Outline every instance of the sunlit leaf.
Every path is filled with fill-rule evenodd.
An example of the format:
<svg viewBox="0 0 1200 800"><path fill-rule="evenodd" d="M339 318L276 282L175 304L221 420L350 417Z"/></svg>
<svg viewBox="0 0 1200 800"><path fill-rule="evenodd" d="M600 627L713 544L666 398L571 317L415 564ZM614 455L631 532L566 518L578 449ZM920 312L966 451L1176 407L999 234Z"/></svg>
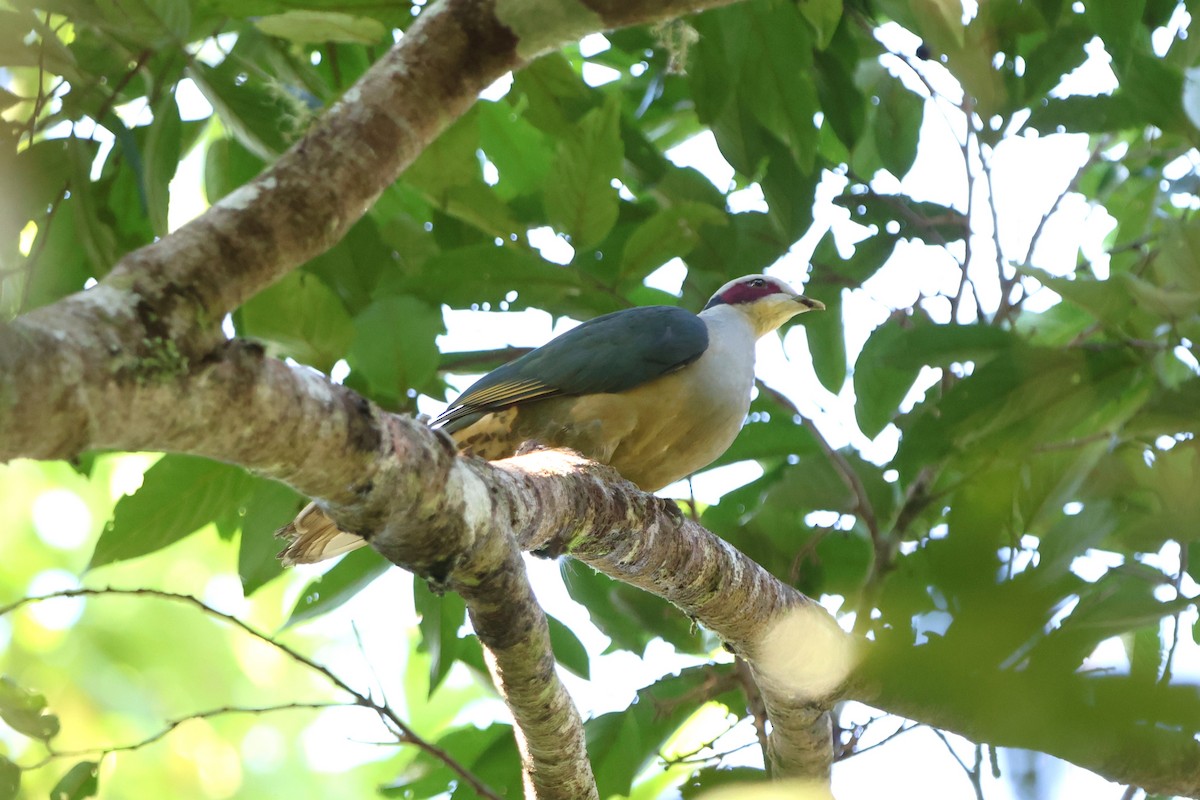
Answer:
<svg viewBox="0 0 1200 800"><path fill-rule="evenodd" d="M21 782L21 770L17 765L5 756L0 755L0 800L13 800L17 798Z"/></svg>
<svg viewBox="0 0 1200 800"><path fill-rule="evenodd" d="M612 182L617 176L623 157L623 147L619 134L619 106L613 101L591 112L579 122L576 135L561 143L546 183L543 200L550 223L557 230L569 235L577 251L589 248L600 242L616 222L619 202Z"/></svg>
<svg viewBox="0 0 1200 800"><path fill-rule="evenodd" d="M268 581L282 573L282 567L276 553L281 549L279 540L275 538L274 533L293 518L302 505L303 498L291 488L281 483L257 478L245 501L245 511L241 519L241 534L238 557L238 573L242 583L243 592L248 596Z"/></svg>
<svg viewBox="0 0 1200 800"><path fill-rule="evenodd" d="M574 674L585 679L590 678L590 660L587 650L571 628L552 616L547 615L547 621L549 625L551 644L557 661L565 668Z"/></svg>
<svg viewBox="0 0 1200 800"><path fill-rule="evenodd" d="M147 554L172 544L207 524L236 513L245 501L254 479L240 468L199 457L171 454L163 457L145 473L141 488L117 502L112 521L105 529L96 545L88 568L93 568Z"/></svg>
<svg viewBox="0 0 1200 800"><path fill-rule="evenodd" d="M95 796L98 792L98 782L99 762L83 761L73 766L59 781L50 792L51 800L82 800L86 798Z"/></svg>
<svg viewBox="0 0 1200 800"><path fill-rule="evenodd" d="M354 325L341 299L314 275L297 270L257 294L240 308L236 319L241 334L265 342L271 355L290 357L324 372L329 372L334 363L345 355L355 335Z"/></svg>
<svg viewBox="0 0 1200 800"><path fill-rule="evenodd" d="M418 649L430 655L429 695L436 691L457 659L461 643L459 632L465 621L466 609L465 601L457 593L450 591L432 592L425 580L413 579L413 595L415 609L420 616L421 643Z"/></svg>
<svg viewBox="0 0 1200 800"><path fill-rule="evenodd" d="M36 739L47 741L58 734L60 727L59 718L48 711L45 697L39 693L23 688L7 676L1 676L0 681L0 718L9 726L18 732Z"/></svg>
<svg viewBox="0 0 1200 800"><path fill-rule="evenodd" d="M335 41L365 44L374 44L384 37L386 30L385 26L377 20L333 11L317 11L302 9L294 9L282 13L257 18L253 23L264 33L299 43Z"/></svg>

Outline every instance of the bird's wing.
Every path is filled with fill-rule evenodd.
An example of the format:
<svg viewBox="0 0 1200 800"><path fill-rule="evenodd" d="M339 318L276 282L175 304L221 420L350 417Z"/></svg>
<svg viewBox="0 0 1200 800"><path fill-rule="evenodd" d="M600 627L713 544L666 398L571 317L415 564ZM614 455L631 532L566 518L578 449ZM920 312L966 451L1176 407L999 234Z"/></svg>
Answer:
<svg viewBox="0 0 1200 800"><path fill-rule="evenodd" d="M589 320L520 358L490 372L466 390L433 422L452 432L470 424L481 415L529 401L562 395L571 396L625 391L692 363L701 356L708 346L708 333L704 321L687 310L668 306L653 306L623 310Z"/></svg>

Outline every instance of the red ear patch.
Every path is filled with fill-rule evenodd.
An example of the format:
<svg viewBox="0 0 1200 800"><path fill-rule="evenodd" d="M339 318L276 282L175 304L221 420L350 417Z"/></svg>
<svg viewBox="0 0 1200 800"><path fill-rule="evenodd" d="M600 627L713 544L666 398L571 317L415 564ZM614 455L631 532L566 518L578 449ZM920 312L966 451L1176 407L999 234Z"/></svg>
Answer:
<svg viewBox="0 0 1200 800"><path fill-rule="evenodd" d="M751 279L732 286L720 295L721 300L725 303L733 305L752 302L762 297L783 292L782 288L774 282L761 279Z"/></svg>

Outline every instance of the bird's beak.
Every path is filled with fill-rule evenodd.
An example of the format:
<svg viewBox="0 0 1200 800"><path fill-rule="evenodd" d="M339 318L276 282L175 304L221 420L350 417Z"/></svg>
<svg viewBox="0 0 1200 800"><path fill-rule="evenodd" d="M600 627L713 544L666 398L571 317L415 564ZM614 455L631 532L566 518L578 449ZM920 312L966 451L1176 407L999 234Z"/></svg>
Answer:
<svg viewBox="0 0 1200 800"><path fill-rule="evenodd" d="M802 295L797 295L793 298L796 302L804 306L809 310L814 310L821 311L825 310L825 306L821 301Z"/></svg>

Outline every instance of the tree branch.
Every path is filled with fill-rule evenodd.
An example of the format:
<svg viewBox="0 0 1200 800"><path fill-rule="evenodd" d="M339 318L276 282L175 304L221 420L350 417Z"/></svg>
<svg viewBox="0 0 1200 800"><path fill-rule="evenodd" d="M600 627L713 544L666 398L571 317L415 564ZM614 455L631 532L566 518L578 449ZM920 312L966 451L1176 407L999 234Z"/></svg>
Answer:
<svg viewBox="0 0 1200 800"><path fill-rule="evenodd" d="M849 638L819 605L783 583L737 549L681 514L675 504L641 492L610 470L561 451L538 451L487 466L507 479L492 481L494 497L503 498L523 548L553 553L566 553L617 579L665 598L718 634L733 652L748 660L773 727L770 739L770 760L779 776L799 775L827 780L832 757L830 710L833 695L850 668L853 656Z"/></svg>

